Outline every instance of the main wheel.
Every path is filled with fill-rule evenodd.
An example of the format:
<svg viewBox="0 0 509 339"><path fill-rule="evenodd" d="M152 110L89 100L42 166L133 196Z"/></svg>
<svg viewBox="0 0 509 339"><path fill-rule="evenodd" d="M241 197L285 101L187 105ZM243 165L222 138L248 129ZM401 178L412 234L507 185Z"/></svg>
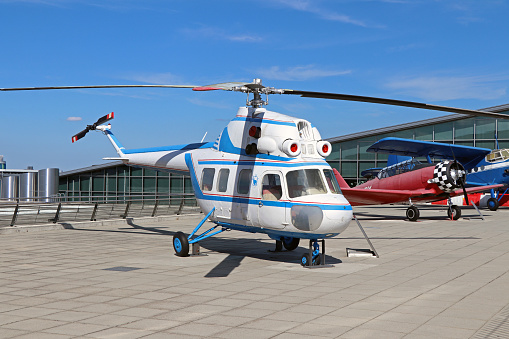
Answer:
<svg viewBox="0 0 509 339"><path fill-rule="evenodd" d="M291 251L295 250L298 246L300 241L300 238L286 237L282 237L281 240L286 250Z"/></svg>
<svg viewBox="0 0 509 339"><path fill-rule="evenodd" d="M495 198L489 198L487 202L487 204L488 208L492 211L496 211L498 209L499 205L499 203L497 199Z"/></svg>
<svg viewBox="0 0 509 339"><path fill-rule="evenodd" d="M419 209L418 208L414 206L411 206L407 209L406 214L407 218L411 221L417 221L420 215Z"/></svg>
<svg viewBox="0 0 509 339"><path fill-rule="evenodd" d="M189 244L188 239L184 233L179 231L174 235L173 240L173 245L175 252L177 256L184 257L189 255Z"/></svg>
<svg viewBox="0 0 509 339"><path fill-rule="evenodd" d="M457 220L461 217L461 209L457 205L453 205L449 208L448 209L448 216L450 219ZM452 216L451 214L452 212Z"/></svg>

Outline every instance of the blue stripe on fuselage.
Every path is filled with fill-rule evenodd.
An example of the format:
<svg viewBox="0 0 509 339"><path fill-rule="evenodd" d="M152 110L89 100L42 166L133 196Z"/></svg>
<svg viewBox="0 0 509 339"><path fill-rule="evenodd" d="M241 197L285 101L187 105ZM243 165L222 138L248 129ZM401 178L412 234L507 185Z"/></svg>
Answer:
<svg viewBox="0 0 509 339"><path fill-rule="evenodd" d="M124 154L143 153L155 152L164 151L175 151L184 150L182 151L208 148L212 148L214 143L212 142L208 142L206 143L197 143L185 144L169 146L165 146L149 148L132 149L123 151Z"/></svg>
<svg viewBox="0 0 509 339"><path fill-rule="evenodd" d="M233 121L245 121L250 122L261 123L279 125L290 126L294 127L297 125L293 122L289 122L273 120L260 118L239 117L237 117L232 120Z"/></svg>

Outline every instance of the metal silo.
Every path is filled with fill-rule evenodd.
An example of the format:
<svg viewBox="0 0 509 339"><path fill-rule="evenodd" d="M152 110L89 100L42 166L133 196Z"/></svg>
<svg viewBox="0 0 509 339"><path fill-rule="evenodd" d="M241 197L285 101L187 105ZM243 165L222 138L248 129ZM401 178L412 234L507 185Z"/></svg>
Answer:
<svg viewBox="0 0 509 339"><path fill-rule="evenodd" d="M59 168L49 168L43 169L38 171L38 196L40 199L40 201L51 202L55 201L58 193L59 179Z"/></svg>
<svg viewBox="0 0 509 339"><path fill-rule="evenodd" d="M11 176L6 176L2 178L2 183L0 196L2 199L6 199L8 201L15 201L18 197L18 187L19 177L15 175L9 175Z"/></svg>
<svg viewBox="0 0 509 339"><path fill-rule="evenodd" d="M39 173L33 172L26 173L21 173L19 180L19 194L20 200L25 201L33 201L36 196L37 188L36 184L37 180L37 174Z"/></svg>

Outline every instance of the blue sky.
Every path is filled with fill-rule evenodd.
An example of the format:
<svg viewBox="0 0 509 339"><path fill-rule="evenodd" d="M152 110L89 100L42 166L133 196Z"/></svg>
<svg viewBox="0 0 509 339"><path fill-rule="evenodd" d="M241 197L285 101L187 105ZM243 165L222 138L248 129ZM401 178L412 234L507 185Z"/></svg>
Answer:
<svg viewBox="0 0 509 339"><path fill-rule="evenodd" d="M472 1L468 0L321 0L196 1L186 0L0 0L0 87L131 84L152 84L203 85L231 81L250 81L254 78L262 78L265 85L281 88L375 96L475 109L508 103L509 62L507 41L509 1L499 0ZM114 111L113 131L126 148L134 148L198 142L207 131L207 141L213 141L245 100L245 94L219 91L197 92L185 89L91 89L50 91L0 92L0 154L4 155L8 168L37 168L56 167L67 170L103 163L102 158L116 155L106 138L98 132L90 132L87 137L72 144L71 137L101 116ZM405 108L287 96L272 95L268 109L311 121L325 138L444 115L441 113Z"/></svg>

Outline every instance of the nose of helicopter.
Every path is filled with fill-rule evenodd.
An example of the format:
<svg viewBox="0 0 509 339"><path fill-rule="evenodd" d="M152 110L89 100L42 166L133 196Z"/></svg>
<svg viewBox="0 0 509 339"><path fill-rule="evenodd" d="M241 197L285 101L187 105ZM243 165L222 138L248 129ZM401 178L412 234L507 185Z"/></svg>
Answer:
<svg viewBox="0 0 509 339"><path fill-rule="evenodd" d="M348 201L341 195L324 195L319 197L314 195L313 200L313 204L297 204L291 207L292 220L292 224L301 231L305 231L333 236L343 232L348 226L353 216L352 208ZM302 202L305 202L305 197Z"/></svg>

